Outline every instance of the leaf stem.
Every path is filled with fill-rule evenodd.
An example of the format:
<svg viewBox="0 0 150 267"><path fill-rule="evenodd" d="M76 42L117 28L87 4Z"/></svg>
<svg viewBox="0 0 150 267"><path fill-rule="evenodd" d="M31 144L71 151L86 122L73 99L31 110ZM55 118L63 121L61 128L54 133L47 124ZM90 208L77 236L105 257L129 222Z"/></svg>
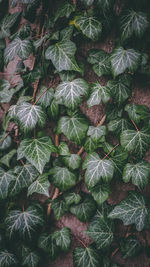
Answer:
<svg viewBox="0 0 150 267"><path fill-rule="evenodd" d="M36 105L43 95L47 92L48 88L37 98L37 100L32 104L35 105Z"/></svg>
<svg viewBox="0 0 150 267"><path fill-rule="evenodd" d="M109 153L105 155L103 159L101 160L103 160L111 154L114 149L118 146L119 146L119 143L115 145L111 151L109 151Z"/></svg>
<svg viewBox="0 0 150 267"><path fill-rule="evenodd" d="M87 247L83 241L76 236L75 237L87 250Z"/></svg>
<svg viewBox="0 0 150 267"><path fill-rule="evenodd" d="M23 161L24 160L20 160L21 163L24 167L25 165Z"/></svg>
<svg viewBox="0 0 150 267"><path fill-rule="evenodd" d="M138 127L137 126L133 120L131 119L132 122L135 127L137 132L139 131Z"/></svg>

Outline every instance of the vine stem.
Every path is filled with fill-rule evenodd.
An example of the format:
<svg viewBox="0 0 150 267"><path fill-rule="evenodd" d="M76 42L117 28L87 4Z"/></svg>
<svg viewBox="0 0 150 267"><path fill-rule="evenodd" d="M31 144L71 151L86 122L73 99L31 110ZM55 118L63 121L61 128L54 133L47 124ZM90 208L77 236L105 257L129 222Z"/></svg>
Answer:
<svg viewBox="0 0 150 267"><path fill-rule="evenodd" d="M38 99L32 104L34 105L38 104L37 103L46 92L47 92L48 88L38 97Z"/></svg>
<svg viewBox="0 0 150 267"><path fill-rule="evenodd" d="M20 160L21 163L24 167L25 165L23 161L24 160Z"/></svg>
<svg viewBox="0 0 150 267"><path fill-rule="evenodd" d="M111 151L109 151L109 153L105 155L103 159L101 160L103 160L111 154L114 149L118 146L119 146L119 143L115 145Z"/></svg>
<svg viewBox="0 0 150 267"><path fill-rule="evenodd" d="M137 132L139 131L138 127L137 126L133 120L131 119L132 122L135 127Z"/></svg>
<svg viewBox="0 0 150 267"><path fill-rule="evenodd" d="M87 247L83 241L76 236L75 237L86 249Z"/></svg>

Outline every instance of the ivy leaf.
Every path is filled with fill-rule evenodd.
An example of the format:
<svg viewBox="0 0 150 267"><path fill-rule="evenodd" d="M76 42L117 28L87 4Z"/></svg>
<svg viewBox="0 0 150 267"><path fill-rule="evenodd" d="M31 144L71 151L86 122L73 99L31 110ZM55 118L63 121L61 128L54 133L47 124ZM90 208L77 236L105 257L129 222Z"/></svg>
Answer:
<svg viewBox="0 0 150 267"><path fill-rule="evenodd" d="M61 118L60 119L58 123L57 132L58 134L63 133L69 140L73 141L77 144L79 145L83 143L82 142L86 135L86 133L88 129L88 124L86 119L82 116L76 112L74 112L71 117L65 116Z"/></svg>
<svg viewBox="0 0 150 267"><path fill-rule="evenodd" d="M108 247L112 242L113 240L113 224L109 219L105 218L99 218L99 220L94 221L89 224L86 231L85 231L88 236L91 237L96 244L97 249L100 249Z"/></svg>
<svg viewBox="0 0 150 267"><path fill-rule="evenodd" d="M54 89L52 88L47 89L45 86L42 86L41 90L40 88L40 93L37 98L38 99L38 103L40 103L43 107L47 108L51 103L54 97Z"/></svg>
<svg viewBox="0 0 150 267"><path fill-rule="evenodd" d="M138 51L137 53L134 49L125 49L122 47L117 47L113 52L110 59L111 61L112 69L114 76L116 76L124 72L128 69L131 72L135 72L137 69L140 63L141 55Z"/></svg>
<svg viewBox="0 0 150 267"><path fill-rule="evenodd" d="M75 175L66 168L59 167L55 167L51 169L49 173L51 176L51 180L54 185L60 189L62 190L60 191L65 191L69 189L73 186L75 185L77 179ZM60 178L61 176L61 180Z"/></svg>
<svg viewBox="0 0 150 267"><path fill-rule="evenodd" d="M32 46L32 42L29 40L22 40L18 37L17 37L10 43L8 45L5 49L4 52L4 59L5 65L6 65L15 58L16 54L17 55L22 59L24 60L27 59L32 52L33 48Z"/></svg>
<svg viewBox="0 0 150 267"><path fill-rule="evenodd" d="M148 28L149 24L148 19L146 14L142 12L137 12L131 9L126 11L126 15L125 13L121 18L120 29L121 27L121 36L122 40L125 40L133 36L134 35L138 37L141 37L144 33L147 28Z"/></svg>
<svg viewBox="0 0 150 267"><path fill-rule="evenodd" d="M5 225L6 225L9 236L11 238L13 234L15 234L18 232L21 237L25 237L26 236L30 238L31 240L32 236L32 232L33 234L39 227L43 225L44 221L43 222L42 210L35 206L29 206L25 211L15 210L11 210L8 214L5 220Z"/></svg>
<svg viewBox="0 0 150 267"><path fill-rule="evenodd" d="M71 82L76 76L76 72L74 71L63 71L59 72L60 79L64 82L66 81L70 81Z"/></svg>
<svg viewBox="0 0 150 267"><path fill-rule="evenodd" d="M81 163L81 157L79 155L75 154L72 154L69 156L62 157L64 158L62 159L64 163L70 170L74 170L79 168Z"/></svg>
<svg viewBox="0 0 150 267"><path fill-rule="evenodd" d="M3 267L9 267L14 266L18 264L18 260L15 255L11 253L7 250L2 250L0 253L0 266Z"/></svg>
<svg viewBox="0 0 150 267"><path fill-rule="evenodd" d="M107 75L111 74L110 57L110 55L105 52L106 51L95 49L91 49L87 60L89 63L93 64L93 69L94 71L99 77L103 75Z"/></svg>
<svg viewBox="0 0 150 267"><path fill-rule="evenodd" d="M148 107L144 105L132 104L128 104L125 106L125 110L128 114L129 118L135 122L137 125L141 120L145 119L143 120L149 119L150 115L150 111Z"/></svg>
<svg viewBox="0 0 150 267"><path fill-rule="evenodd" d="M69 26L65 28L60 31L60 36L61 40L71 39L72 34L74 29L73 25L69 25Z"/></svg>
<svg viewBox="0 0 150 267"><path fill-rule="evenodd" d="M43 137L35 139L25 139L21 141L20 146L18 150L18 157L19 159L23 157L25 157L38 171L42 174L44 167L47 162L49 162L50 158L51 152L57 152L57 150L53 144L51 139L47 136L46 136L44 137Z"/></svg>
<svg viewBox="0 0 150 267"><path fill-rule="evenodd" d="M8 90L6 89L0 92L0 102L3 103L9 103L12 97L15 92L15 91L13 88Z"/></svg>
<svg viewBox="0 0 150 267"><path fill-rule="evenodd" d="M147 214L147 210L146 208L144 199L142 195L136 192L129 192L129 193L128 197L124 200L112 210L112 211L108 216L109 218L114 219L120 219L123 221L124 225L129 225L134 223L136 226L137 231L141 231L143 228L144 227Z"/></svg>
<svg viewBox="0 0 150 267"><path fill-rule="evenodd" d="M70 156L70 153L69 148L66 142L61 142L58 148L59 154L59 155L66 156Z"/></svg>
<svg viewBox="0 0 150 267"><path fill-rule="evenodd" d="M27 195L29 196L33 194L34 193L42 194L48 197L49 197L49 191L50 183L49 183L47 174L42 174L44 175L40 175L28 188L28 193Z"/></svg>
<svg viewBox="0 0 150 267"><path fill-rule="evenodd" d="M97 41L101 34L102 30L102 26L101 22L96 19L93 17L87 17L83 16L78 18L77 17L76 24L80 29L85 36L93 40L93 41Z"/></svg>
<svg viewBox="0 0 150 267"><path fill-rule="evenodd" d="M5 166L10 167L10 162L12 158L16 153L17 152L16 149L12 149L10 152L5 155L0 159L0 163L4 164Z"/></svg>
<svg viewBox="0 0 150 267"><path fill-rule="evenodd" d="M27 188L35 179L38 175L38 171L31 165L30 164L26 164L22 166L16 166L14 170L14 175L15 175L14 179L11 184L10 193L8 193L12 196L14 196L20 192L23 188Z"/></svg>
<svg viewBox="0 0 150 267"><path fill-rule="evenodd" d="M89 153L89 152L93 152L98 146L99 145L95 143L91 137L87 137L85 143L84 142L84 147L85 151Z"/></svg>
<svg viewBox="0 0 150 267"><path fill-rule="evenodd" d="M46 119L45 113L44 112L40 106L32 104L25 102L18 105L17 110L17 118L19 121L21 128L26 132L30 130L34 129L37 124L40 126L44 126Z"/></svg>
<svg viewBox="0 0 150 267"><path fill-rule="evenodd" d="M76 109L78 105L82 102L82 97L80 96L88 96L88 89L89 87L87 82L80 78L79 78L70 82L68 81L59 84L56 90L55 96L56 100L64 105L68 108L74 110Z"/></svg>
<svg viewBox="0 0 150 267"><path fill-rule="evenodd" d="M75 59L74 57L76 50L76 46L72 41L68 40L62 40L61 42L57 43L54 45L49 46L46 51L45 56L47 60L51 60L56 69L60 72L64 70L73 70L79 72L81 71L77 64Z"/></svg>
<svg viewBox="0 0 150 267"><path fill-rule="evenodd" d="M70 233L70 229L66 227L63 227L60 231L56 231L52 234L52 238L56 240L56 244L62 251L67 252L69 251L70 246L71 242Z"/></svg>
<svg viewBox="0 0 150 267"><path fill-rule="evenodd" d="M93 267L99 267L100 265L100 258L99 254L96 250L96 249L91 246L85 248L81 247L75 248L73 252L73 259L74 267L86 267L84 266Z"/></svg>
<svg viewBox="0 0 150 267"><path fill-rule="evenodd" d="M90 97L87 102L88 106L89 107L100 104L101 100L102 100L105 105L108 101L109 101L111 96L110 95L109 89L105 86L102 86L98 83L100 82L95 82L97 83L93 83L91 89L91 93Z"/></svg>
<svg viewBox="0 0 150 267"><path fill-rule="evenodd" d="M139 131L131 130L126 130L122 132L120 138L121 146L127 151L131 151L135 154L140 158L142 158L143 157L150 146L150 137L149 130L144 128Z"/></svg>
<svg viewBox="0 0 150 267"><path fill-rule="evenodd" d="M97 184L96 186L90 189L90 191L95 201L96 201L98 205L101 205L104 201L108 199L110 191L110 186L107 184Z"/></svg>
<svg viewBox="0 0 150 267"><path fill-rule="evenodd" d="M112 132L113 132L117 133L115 134L119 136L122 132L131 128L132 126L126 119L122 118L118 118L118 119L110 121L107 126L108 126L108 130Z"/></svg>
<svg viewBox="0 0 150 267"><path fill-rule="evenodd" d="M50 117L50 118L54 119L58 118L59 112L59 105L55 99L53 99L50 106L48 110L48 114Z"/></svg>
<svg viewBox="0 0 150 267"><path fill-rule="evenodd" d="M11 86L8 80L2 79L0 81L0 91L6 90L10 89Z"/></svg>
<svg viewBox="0 0 150 267"><path fill-rule="evenodd" d="M15 178L14 173L10 170L7 172L5 172L1 167L0 170L0 199L4 199L7 198L9 192L10 186L12 182Z"/></svg>
<svg viewBox="0 0 150 267"><path fill-rule="evenodd" d="M69 18L71 14L71 13L75 11L75 5L68 3L68 1L64 1L64 2L57 10L55 14L54 22L55 20L55 23L58 19L59 18L64 17Z"/></svg>
<svg viewBox="0 0 150 267"><path fill-rule="evenodd" d="M95 127L93 126L89 126L88 133L87 131L87 136L90 136L93 141L97 144L100 142L103 142L105 138L103 137L106 135L107 129L106 131L106 126L99 126Z"/></svg>
<svg viewBox="0 0 150 267"><path fill-rule="evenodd" d="M82 2L87 6L91 6L93 4L94 0L81 0L81 2Z"/></svg>
<svg viewBox="0 0 150 267"><path fill-rule="evenodd" d="M86 157L86 158L83 164L83 169L86 169L85 176L85 182L88 188L92 188L93 187L100 181L101 181L101 177L104 181L104 182L108 182L112 179L114 172L114 168L113 164L110 160L104 159L100 159L99 155L95 152L91 153Z"/></svg>
<svg viewBox="0 0 150 267"><path fill-rule="evenodd" d="M129 236L127 239L121 240L120 244L121 248L121 251L123 255L124 260L125 259L129 257L133 257L137 255L137 253L139 253L142 247L139 241L134 237Z"/></svg>
<svg viewBox="0 0 150 267"><path fill-rule="evenodd" d="M56 245L56 241L52 238L52 235L45 233L43 234L41 234L38 242L38 247L40 248L47 253L49 257L53 260L57 257L60 250L60 248Z"/></svg>
<svg viewBox="0 0 150 267"><path fill-rule="evenodd" d="M113 6L114 2L114 0L97 0L97 5L101 8L99 9L103 10L103 13L105 13L109 11Z"/></svg>
<svg viewBox="0 0 150 267"><path fill-rule="evenodd" d="M94 215L96 208L95 202L91 196L87 194L86 195L85 193L84 198L81 203L72 205L70 208L70 212L76 216L81 222L85 222L89 221L92 216Z"/></svg>
<svg viewBox="0 0 150 267"><path fill-rule="evenodd" d="M3 39L10 36L11 35L10 28L12 28L15 23L17 20L20 14L20 12L15 12L17 13L9 14L8 14L5 16L4 17L0 24L0 39Z"/></svg>
<svg viewBox="0 0 150 267"><path fill-rule="evenodd" d="M129 182L131 178L132 179L132 183L139 187L141 189L142 189L147 185L149 181L150 171L150 165L149 163L145 161L142 161L135 164L128 163L125 167L123 173L123 178L124 182Z"/></svg>
<svg viewBox="0 0 150 267"><path fill-rule="evenodd" d="M11 136L4 132L1 134L0 135L0 150L4 150L10 147L11 143Z"/></svg>
<svg viewBox="0 0 150 267"><path fill-rule="evenodd" d="M40 256L39 255L36 251L33 251L29 248L25 247L23 248L22 257L22 266L35 267L37 266L40 260Z"/></svg>
<svg viewBox="0 0 150 267"><path fill-rule="evenodd" d="M114 173L115 175L120 177L121 176L122 176L123 169L127 161L128 157L128 153L127 151L123 151L125 150L121 148L123 147L118 147L116 150L114 155L110 154L112 155L111 160L114 166Z"/></svg>
<svg viewBox="0 0 150 267"><path fill-rule="evenodd" d="M72 204L78 204L80 202L81 198L81 196L80 195L73 192L74 193L66 193L66 195L64 197L65 201L68 207L69 206Z"/></svg>
<svg viewBox="0 0 150 267"><path fill-rule="evenodd" d="M68 207L63 199L59 198L55 199L52 201L52 202L51 206L55 215L56 219L57 220L58 220L68 211Z"/></svg>

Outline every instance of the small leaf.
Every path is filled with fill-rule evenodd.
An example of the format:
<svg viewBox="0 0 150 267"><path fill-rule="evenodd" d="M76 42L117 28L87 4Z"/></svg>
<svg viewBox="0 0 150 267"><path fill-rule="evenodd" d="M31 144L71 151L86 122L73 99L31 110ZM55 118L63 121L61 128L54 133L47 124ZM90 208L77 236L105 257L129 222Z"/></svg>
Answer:
<svg viewBox="0 0 150 267"><path fill-rule="evenodd" d="M96 19L93 17L89 17L81 16L83 17L79 17L76 21L76 23L77 25L85 36L93 40L94 41L98 40L98 39L100 36L102 31L102 27L101 22Z"/></svg>
<svg viewBox="0 0 150 267"><path fill-rule="evenodd" d="M91 267L100 267L100 257L98 251L97 251L91 246L85 248L81 247L78 247L74 249L73 254L73 259L74 267L86 267L84 266Z"/></svg>
<svg viewBox="0 0 150 267"><path fill-rule="evenodd" d="M111 96L110 95L109 89L105 86L102 86L98 83L100 82L95 82L97 83L92 84L91 90L91 94L90 97L87 102L88 106L89 107L100 104L101 100L102 100L105 105L108 101L109 101Z"/></svg>
<svg viewBox="0 0 150 267"><path fill-rule="evenodd" d="M81 2L82 2L87 6L91 6L93 4L94 0L81 0Z"/></svg>
<svg viewBox="0 0 150 267"><path fill-rule="evenodd" d="M123 173L123 178L124 182L129 182L131 178L132 179L132 183L139 187L141 189L142 189L147 185L149 181L150 171L150 165L149 163L145 161L142 161L135 164L128 163L125 167Z"/></svg>
<svg viewBox="0 0 150 267"><path fill-rule="evenodd" d="M124 260L125 259L129 257L133 257L139 254L140 251L142 247L139 241L134 237L129 236L127 239L121 240L120 247L121 245L121 251L123 255Z"/></svg>
<svg viewBox="0 0 150 267"><path fill-rule="evenodd" d="M59 167L55 167L51 169L49 173L51 176L51 180L54 185L60 189L62 190L60 191L65 191L69 189L73 186L75 185L77 179L75 175L66 168Z"/></svg>
<svg viewBox="0 0 150 267"><path fill-rule="evenodd" d="M69 148L66 142L60 142L60 144L58 148L59 154L59 155L66 156L70 156L70 153Z"/></svg>
<svg viewBox="0 0 150 267"><path fill-rule="evenodd" d="M38 171L42 174L44 167L47 162L49 162L50 158L51 152L57 152L57 150L53 144L51 139L47 136L43 137L35 139L25 139L21 141L20 146L18 150L18 156L19 158L25 157ZM21 157L20 156L21 153Z"/></svg>
<svg viewBox="0 0 150 267"><path fill-rule="evenodd" d="M66 193L66 195L64 197L65 201L68 207L69 206L73 204L78 204L80 202L81 198L81 196L80 195L73 192L74 193Z"/></svg>
<svg viewBox="0 0 150 267"><path fill-rule="evenodd" d="M94 152L95 150L98 146L98 144L97 144L93 141L91 137L87 137L85 143L84 144L84 148L86 152L91 153L89 152Z"/></svg>
<svg viewBox="0 0 150 267"><path fill-rule="evenodd" d="M116 148L114 156L111 152L112 158L111 156L111 160L114 166L114 172L115 176L122 177L123 168L124 168L127 161L129 155L127 154L130 154L126 151L123 151L125 150L121 148L123 147L120 147Z"/></svg>
<svg viewBox="0 0 150 267"><path fill-rule="evenodd" d="M56 241L51 237L53 236L47 233L43 233L42 235L41 233L38 243L38 247L47 253L50 258L51 259L53 260L58 256L60 249L56 244Z"/></svg>
<svg viewBox="0 0 150 267"><path fill-rule="evenodd" d="M48 178L46 174L42 174L44 175L40 175L28 188L28 192L27 195L29 196L33 194L34 193L36 193L44 195L48 197L49 197L49 190L50 184L48 180Z"/></svg>
<svg viewBox="0 0 150 267"><path fill-rule="evenodd" d="M53 99L54 95L54 89L52 88L47 89L45 86L42 86L41 90L40 88L40 94L37 96L38 102L39 103L44 107L46 108L47 107L50 105Z"/></svg>
<svg viewBox="0 0 150 267"><path fill-rule="evenodd" d="M62 159L64 163L70 170L74 170L79 168L81 163L81 157L79 155L75 154L72 154L69 156L62 157L64 158Z"/></svg>
<svg viewBox="0 0 150 267"><path fill-rule="evenodd" d="M0 81L0 91L7 90L9 90L11 86L8 80L2 79Z"/></svg>
<svg viewBox="0 0 150 267"><path fill-rule="evenodd" d="M0 97L0 102L3 103L9 103L11 99L15 92L15 91L13 88L8 90L6 89L2 91L1 90Z"/></svg>
<svg viewBox="0 0 150 267"><path fill-rule="evenodd" d="M12 158L16 153L17 152L16 149L12 149L10 152L5 155L0 159L0 163L4 164L5 166L10 167L10 162Z"/></svg>
<svg viewBox="0 0 150 267"><path fill-rule="evenodd" d="M53 99L50 106L48 110L48 115L51 117L49 118L56 119L58 117L59 113L59 105L55 99Z"/></svg>
<svg viewBox="0 0 150 267"><path fill-rule="evenodd" d="M106 130L106 126L99 126L95 127L93 126L89 126L88 133L87 131L87 136L90 136L95 143L98 144L99 142L103 142L104 140L104 136L105 136L107 132Z"/></svg>
<svg viewBox="0 0 150 267"><path fill-rule="evenodd" d="M69 18L71 14L71 13L75 11L75 5L68 3L68 1L64 1L64 3L59 7L55 13L55 16L54 20L55 22L59 19L58 18L64 17Z"/></svg>
<svg viewBox="0 0 150 267"><path fill-rule="evenodd" d="M81 71L77 64L75 59L74 57L76 50L76 46L72 41L68 40L62 40L61 42L57 43L54 45L49 46L47 50L46 51L45 56L47 60L51 60L56 69L60 72L60 71L67 70L73 70L79 72Z"/></svg>
<svg viewBox="0 0 150 267"><path fill-rule="evenodd" d="M90 189L91 194L96 202L97 202L98 205L101 205L104 201L108 199L110 191L110 188L108 184L103 184L101 185L97 184L96 186Z"/></svg>
<svg viewBox="0 0 150 267"><path fill-rule="evenodd" d="M141 231L143 228L144 227L147 214L147 210L146 208L144 199L142 195L136 192L129 192L128 196L125 200L121 201L121 203L115 207L109 215L108 217L112 219L120 219L123 221L124 225L129 225L134 223L136 226L137 231Z"/></svg>
<svg viewBox="0 0 150 267"><path fill-rule="evenodd" d="M16 266L18 264L18 260L15 255L6 250L2 250L0 253L0 266L3 267L7 267Z"/></svg>
<svg viewBox="0 0 150 267"><path fill-rule="evenodd" d="M11 143L11 136L4 132L1 134L0 135L0 151L3 150L4 150L10 147Z"/></svg>
<svg viewBox="0 0 150 267"><path fill-rule="evenodd" d="M114 0L97 0L97 4L99 8L100 6L100 9L103 11L104 15L106 11L107 12L113 8Z"/></svg>
<svg viewBox="0 0 150 267"><path fill-rule="evenodd" d="M70 81L71 82L76 76L76 72L74 71L63 71L59 72L60 79L64 82L66 81Z"/></svg>
<svg viewBox="0 0 150 267"><path fill-rule="evenodd" d="M64 82L59 85L58 86L56 90L55 97L58 103L60 102L60 103L73 110L75 110L82 101L82 96L87 96L88 94L88 89L89 87L87 82L80 78L79 78L69 82L69 81Z"/></svg>
<svg viewBox="0 0 150 267"><path fill-rule="evenodd" d="M115 132L118 137L122 132L131 128L132 126L126 119L122 118L118 118L118 119L110 121L108 124L108 130L112 132Z"/></svg>
<svg viewBox="0 0 150 267"><path fill-rule="evenodd" d="M88 131L88 124L86 119L82 116L76 112L75 111L71 117L65 116L59 119L58 126L57 130L58 134L63 133L69 140L73 141L77 144L79 145L83 143L82 142L86 135L87 129Z"/></svg>
<svg viewBox="0 0 150 267"><path fill-rule="evenodd" d="M125 110L128 114L129 118L135 122L137 124L143 119L148 119L150 116L150 111L148 107L144 105L132 104L128 104L125 106Z"/></svg>
<svg viewBox="0 0 150 267"><path fill-rule="evenodd" d="M33 251L30 249L26 247L23 249L22 256L22 266L35 267L37 266L40 260L40 257L38 253L39 252Z"/></svg>
<svg viewBox="0 0 150 267"><path fill-rule="evenodd" d="M106 51L95 49L91 49L89 55L88 59L86 60L90 63L93 64L93 69L94 71L99 77L103 75L107 75L111 74L110 57L110 55L105 52Z"/></svg>
<svg viewBox="0 0 150 267"><path fill-rule="evenodd" d="M84 198L81 203L72 205L70 208L70 212L76 216L81 222L85 222L89 221L94 214L96 209L96 207L95 203L93 199L90 195L86 194L85 193Z"/></svg>
<svg viewBox="0 0 150 267"><path fill-rule="evenodd" d="M57 221L58 220L68 211L68 206L66 205L65 201L60 198L56 198L58 199L54 199L52 202L51 206L55 215Z"/></svg>
<svg viewBox="0 0 150 267"><path fill-rule="evenodd" d="M70 229L66 227L63 227L60 231L56 231L52 234L52 238L56 240L56 244L62 251L67 252L69 251L70 246L71 242L70 233Z"/></svg>
<svg viewBox="0 0 150 267"><path fill-rule="evenodd" d="M1 27L0 34L0 39L3 39L10 36L11 35L10 28L14 27L13 26L17 20L20 14L20 12L15 12L17 13L9 14L8 14L5 16L4 17L0 24L0 29Z"/></svg>
<svg viewBox="0 0 150 267"><path fill-rule="evenodd" d="M4 199L7 198L9 192L10 186L12 182L15 178L15 177L12 171L10 170L7 172L5 172L1 167L0 169L0 199Z"/></svg>
<svg viewBox="0 0 150 267"><path fill-rule="evenodd" d="M86 158L83 164L83 169L86 169L85 176L85 182L88 188L92 188L93 187L100 181L101 181L101 177L104 181L104 182L108 182L112 179L114 171L114 167L112 162L111 161L111 160L104 159L100 159L99 155L97 153L93 152L94 153L90 153Z"/></svg>
<svg viewBox="0 0 150 267"><path fill-rule="evenodd" d="M127 49L127 50L122 47L117 47L113 52L111 56L111 61L112 69L114 76L116 76L124 72L128 69L131 72L135 72L137 69L139 65L141 57L141 54L133 49Z"/></svg>

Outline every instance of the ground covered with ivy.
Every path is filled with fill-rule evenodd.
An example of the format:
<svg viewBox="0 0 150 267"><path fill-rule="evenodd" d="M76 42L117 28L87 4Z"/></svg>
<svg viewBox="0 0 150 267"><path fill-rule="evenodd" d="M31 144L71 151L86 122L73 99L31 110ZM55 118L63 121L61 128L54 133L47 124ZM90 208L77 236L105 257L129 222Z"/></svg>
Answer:
<svg viewBox="0 0 150 267"><path fill-rule="evenodd" d="M8 0L0 0L0 141L0 266L5 267L13 266L92 267L114 267L125 266L148 267L150 263L150 128L150 60L149 56L150 38L150 5L148 0L73 0Z"/></svg>

